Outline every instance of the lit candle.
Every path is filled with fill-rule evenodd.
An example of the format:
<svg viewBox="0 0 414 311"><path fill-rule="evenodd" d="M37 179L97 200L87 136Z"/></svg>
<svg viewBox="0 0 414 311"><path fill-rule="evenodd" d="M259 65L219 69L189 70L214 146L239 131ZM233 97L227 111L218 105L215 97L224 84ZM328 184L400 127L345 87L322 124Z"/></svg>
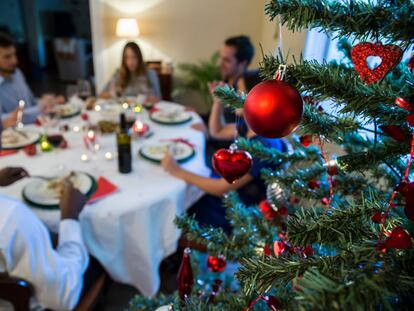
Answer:
<svg viewBox="0 0 414 311"><path fill-rule="evenodd" d="M80 127L78 126L74 126L73 129L74 132L76 133L80 131Z"/></svg>
<svg viewBox="0 0 414 311"><path fill-rule="evenodd" d="M113 158L113 156L111 152L106 152L105 154L105 158L109 161L111 161Z"/></svg>
<svg viewBox="0 0 414 311"><path fill-rule="evenodd" d="M126 102L125 101L122 105L123 109L128 109L129 108L129 104Z"/></svg>
<svg viewBox="0 0 414 311"><path fill-rule="evenodd" d="M94 109L96 112L102 111L101 110L101 106L100 105L96 105Z"/></svg>
<svg viewBox="0 0 414 311"><path fill-rule="evenodd" d="M95 144L94 146L94 150L97 151L101 150L100 149L100 145L99 144Z"/></svg>
<svg viewBox="0 0 414 311"><path fill-rule="evenodd" d="M87 134L87 137L90 142L95 142L96 138L96 135L94 131L93 130L89 130Z"/></svg>
<svg viewBox="0 0 414 311"><path fill-rule="evenodd" d="M138 106L137 104L134 108L134 112L136 113L140 113L142 110L142 106L138 104Z"/></svg>
<svg viewBox="0 0 414 311"><path fill-rule="evenodd" d="M86 154L82 154L80 158L81 160L81 161L85 162L89 161L89 159L87 155Z"/></svg>
<svg viewBox="0 0 414 311"><path fill-rule="evenodd" d="M134 123L133 130L133 131L139 135L140 136L144 135L148 130L148 128L149 128L147 124L145 124L139 120L138 120Z"/></svg>

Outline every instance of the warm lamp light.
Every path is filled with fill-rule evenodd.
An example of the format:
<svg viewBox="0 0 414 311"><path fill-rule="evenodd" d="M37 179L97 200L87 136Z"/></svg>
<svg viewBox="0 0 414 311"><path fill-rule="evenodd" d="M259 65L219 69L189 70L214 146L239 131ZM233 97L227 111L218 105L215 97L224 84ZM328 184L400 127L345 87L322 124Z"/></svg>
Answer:
<svg viewBox="0 0 414 311"><path fill-rule="evenodd" d="M117 20L116 31L116 35L119 37L137 37L139 34L139 28L137 20L134 18L121 18Z"/></svg>

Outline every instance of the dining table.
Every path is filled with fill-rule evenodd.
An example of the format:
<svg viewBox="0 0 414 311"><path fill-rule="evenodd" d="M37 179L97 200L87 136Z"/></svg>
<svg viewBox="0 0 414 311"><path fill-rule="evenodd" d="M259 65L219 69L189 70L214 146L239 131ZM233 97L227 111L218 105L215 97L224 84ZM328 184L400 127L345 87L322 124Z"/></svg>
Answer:
<svg viewBox="0 0 414 311"><path fill-rule="evenodd" d="M113 113L99 109L87 111L82 107L82 114L59 120L52 126L25 125L24 129L52 134L57 131L63 135L68 144L65 149L55 148L48 152L42 152L38 146L36 155L29 155L22 150L10 155L0 157L0 167L15 166L23 166L32 176L48 176L61 175L71 171L84 172L92 176L96 180L102 176L117 188L116 192L86 205L79 216L83 237L89 253L99 261L113 280L133 286L146 296L151 297L158 292L160 285L159 267L162 260L176 251L180 233L173 220L182 214L203 195L203 191L176 178L164 171L160 164L142 157L139 151L145 144L168 140L188 141L196 152L192 158L181 164L185 169L202 176L209 176L211 172L205 163L205 136L203 132L192 128L191 124L203 122L200 116L193 111L187 111L192 120L179 124L161 124L152 120L149 111L142 109L133 116L149 126L148 135L132 139L132 173L122 174L118 172L116 133L106 134L96 133L95 148L87 148L85 137L88 126L109 118L118 119L119 112ZM57 233L61 214L58 208L46 209L32 206L31 210L40 218L50 231ZM33 179L25 178L14 184L0 189L1 194L23 200L23 189ZM155 105L155 109L185 109L177 103L163 101ZM131 108L125 105L126 110ZM62 133L62 128L67 129Z"/></svg>

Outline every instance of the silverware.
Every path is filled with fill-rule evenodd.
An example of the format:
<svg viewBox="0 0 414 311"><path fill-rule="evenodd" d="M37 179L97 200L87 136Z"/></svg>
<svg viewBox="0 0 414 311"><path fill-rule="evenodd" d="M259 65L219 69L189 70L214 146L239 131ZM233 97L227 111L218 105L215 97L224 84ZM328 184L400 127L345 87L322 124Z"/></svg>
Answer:
<svg viewBox="0 0 414 311"><path fill-rule="evenodd" d="M32 175L28 176L31 178L35 178L42 179L46 181L49 181L54 179L57 177L48 177L37 175Z"/></svg>
<svg viewBox="0 0 414 311"><path fill-rule="evenodd" d="M19 100L18 107L19 105L19 108L17 112L16 121L16 128L20 129L24 127L24 125L22 121L23 117L24 109L25 105L25 101L23 100Z"/></svg>

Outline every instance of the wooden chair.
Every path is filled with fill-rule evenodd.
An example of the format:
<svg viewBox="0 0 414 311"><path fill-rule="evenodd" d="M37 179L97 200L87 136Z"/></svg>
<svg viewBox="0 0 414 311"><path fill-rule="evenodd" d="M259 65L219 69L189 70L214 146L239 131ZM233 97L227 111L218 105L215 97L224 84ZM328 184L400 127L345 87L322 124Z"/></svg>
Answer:
<svg viewBox="0 0 414 311"><path fill-rule="evenodd" d="M13 306L15 311L30 311L30 299L34 292L32 285L25 280L0 274L0 299L10 302ZM99 296L104 286L107 276L105 272L102 273L91 287L85 294L73 311L89 311L93 310L97 302Z"/></svg>

